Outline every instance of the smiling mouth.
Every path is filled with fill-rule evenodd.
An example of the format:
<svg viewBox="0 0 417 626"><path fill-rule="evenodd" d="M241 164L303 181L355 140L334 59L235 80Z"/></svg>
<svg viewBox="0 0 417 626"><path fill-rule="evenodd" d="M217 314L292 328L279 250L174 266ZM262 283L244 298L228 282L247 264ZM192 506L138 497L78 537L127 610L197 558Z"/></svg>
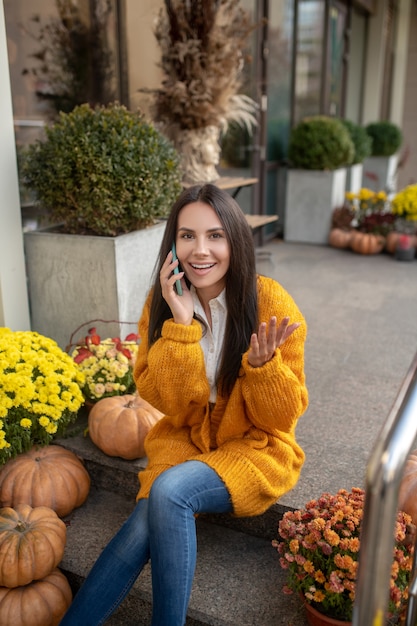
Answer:
<svg viewBox="0 0 417 626"><path fill-rule="evenodd" d="M191 267L194 269L198 270L209 269L215 265L216 264L191 264Z"/></svg>

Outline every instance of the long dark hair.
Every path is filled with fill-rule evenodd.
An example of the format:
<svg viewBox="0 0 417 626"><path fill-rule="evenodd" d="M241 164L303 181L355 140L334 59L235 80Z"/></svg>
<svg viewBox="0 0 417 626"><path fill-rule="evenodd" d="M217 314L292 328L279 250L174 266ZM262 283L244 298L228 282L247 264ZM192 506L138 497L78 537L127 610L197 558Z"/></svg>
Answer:
<svg viewBox="0 0 417 626"><path fill-rule="evenodd" d="M255 257L253 238L251 230L238 203L226 192L211 184L196 185L184 190L173 206L167 222L155 270L148 336L149 347L161 336L162 326L165 320L172 318L171 310L162 296L159 273L176 237L179 211L187 205L198 201L208 204L213 208L222 224L230 249L230 263L226 278L226 290L227 318L222 360L219 370L219 380L222 393L230 393L239 373L242 355L249 347L251 334L257 330L258 316Z"/></svg>

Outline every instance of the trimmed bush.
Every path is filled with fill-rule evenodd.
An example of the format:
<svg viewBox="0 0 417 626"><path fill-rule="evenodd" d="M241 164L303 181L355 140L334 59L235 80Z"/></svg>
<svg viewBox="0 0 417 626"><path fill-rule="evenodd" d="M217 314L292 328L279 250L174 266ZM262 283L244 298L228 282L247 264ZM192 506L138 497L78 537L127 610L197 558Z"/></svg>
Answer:
<svg viewBox="0 0 417 626"><path fill-rule="evenodd" d="M402 132L398 126L388 121L369 123L366 127L366 132L372 139L372 149L371 156L385 156L385 157L393 155L400 147L403 139Z"/></svg>
<svg viewBox="0 0 417 626"><path fill-rule="evenodd" d="M67 233L112 236L140 229L167 215L173 202L181 190L181 176L179 155L167 139L141 116L116 103L111 105L92 108L86 104L76 107L69 114L61 113L56 123L45 129L46 138L43 142L39 140L27 148L22 157L22 176L25 184L35 192L38 203L47 210L52 223L62 224L62 231Z"/></svg>
<svg viewBox="0 0 417 626"><path fill-rule="evenodd" d="M347 129L354 146L354 150L355 150L352 164L356 164L363 163L364 160L372 154L372 137L367 132L365 128L349 120L341 120L343 124Z"/></svg>
<svg viewBox="0 0 417 626"><path fill-rule="evenodd" d="M354 146L347 129L339 119L323 116L314 116L303 120L291 130L288 155L291 166L298 169L319 170L333 170L351 164L354 157Z"/></svg>

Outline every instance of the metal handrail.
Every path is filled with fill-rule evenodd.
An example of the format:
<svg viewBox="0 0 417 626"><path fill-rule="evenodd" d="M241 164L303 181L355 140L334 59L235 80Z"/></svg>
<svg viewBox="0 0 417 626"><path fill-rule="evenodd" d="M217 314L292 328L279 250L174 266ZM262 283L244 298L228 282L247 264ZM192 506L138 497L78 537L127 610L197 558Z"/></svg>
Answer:
<svg viewBox="0 0 417 626"><path fill-rule="evenodd" d="M383 626L389 599L389 590L394 542L394 533L398 504L399 489L406 461L413 447L417 434L417 353L409 369L384 426L376 442L367 467L366 480L364 514L362 526L356 593L352 622L352 626ZM406 625L412 626L416 625L417 607L417 581L413 570L409 591L410 597Z"/></svg>

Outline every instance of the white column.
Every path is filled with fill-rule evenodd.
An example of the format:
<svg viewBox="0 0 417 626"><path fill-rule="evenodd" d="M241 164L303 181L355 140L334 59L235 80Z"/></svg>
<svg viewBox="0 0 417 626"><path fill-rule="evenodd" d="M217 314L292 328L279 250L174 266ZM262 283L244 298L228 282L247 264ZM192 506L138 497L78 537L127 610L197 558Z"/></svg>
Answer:
<svg viewBox="0 0 417 626"><path fill-rule="evenodd" d="M404 106L404 102L406 87L406 81L410 28L412 12L411 0L402 0L399 4L398 11L399 11L397 27L397 31L395 35L396 44L393 73L393 80L391 96L391 113L390 120L394 123L401 127L403 123Z"/></svg>
<svg viewBox="0 0 417 626"><path fill-rule="evenodd" d="M363 103L363 124L365 125L371 122L379 121L380 106L383 81L384 61L385 57L384 50L384 40L382 35L384 27L384 20L387 4L387 0L380 0L375 3L376 11L369 20L369 25L367 46L365 64L365 73Z"/></svg>
<svg viewBox="0 0 417 626"><path fill-rule="evenodd" d="M24 257L23 238L17 168L11 92L4 13L3 0L1 0L0 9L0 160L0 326L6 326L14 330L30 330L30 321Z"/></svg>

